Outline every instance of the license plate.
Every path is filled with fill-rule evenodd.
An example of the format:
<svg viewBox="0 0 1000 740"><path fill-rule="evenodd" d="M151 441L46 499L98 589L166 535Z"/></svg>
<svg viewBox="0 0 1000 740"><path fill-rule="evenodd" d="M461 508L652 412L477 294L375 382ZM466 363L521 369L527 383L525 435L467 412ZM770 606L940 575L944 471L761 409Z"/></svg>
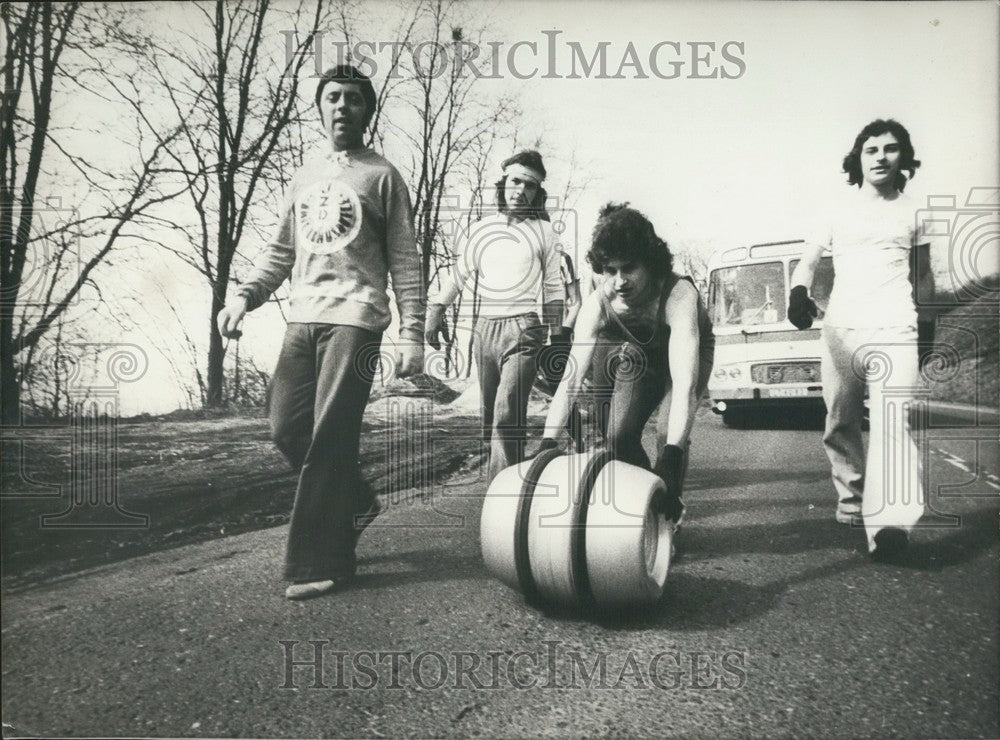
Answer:
<svg viewBox="0 0 1000 740"><path fill-rule="evenodd" d="M769 397L779 397L783 398L796 397L806 397L810 394L807 388L773 388L769 389L765 389L765 391Z"/></svg>

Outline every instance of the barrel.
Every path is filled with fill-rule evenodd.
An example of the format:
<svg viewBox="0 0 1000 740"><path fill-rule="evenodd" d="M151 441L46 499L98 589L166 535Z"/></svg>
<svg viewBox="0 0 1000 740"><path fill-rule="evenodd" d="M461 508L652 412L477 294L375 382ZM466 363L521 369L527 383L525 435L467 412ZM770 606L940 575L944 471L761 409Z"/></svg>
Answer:
<svg viewBox="0 0 1000 740"><path fill-rule="evenodd" d="M662 479L647 470L614 459L608 451L600 450L568 455L552 449L534 458L503 470L490 485L483 506L480 531L483 557L488 570L504 583L520 592L529 600L576 607L601 607L656 602L662 595L671 560L673 524L651 510L654 496L664 494Z"/></svg>

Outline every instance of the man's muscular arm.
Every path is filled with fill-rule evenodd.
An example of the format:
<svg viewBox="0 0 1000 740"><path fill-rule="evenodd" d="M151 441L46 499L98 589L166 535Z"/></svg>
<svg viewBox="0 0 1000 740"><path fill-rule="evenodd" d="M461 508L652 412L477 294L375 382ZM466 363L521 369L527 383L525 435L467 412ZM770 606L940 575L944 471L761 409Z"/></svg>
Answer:
<svg viewBox="0 0 1000 740"><path fill-rule="evenodd" d="M698 326L698 292L688 281L680 281L673 290L664 310L664 319L670 328L668 356L671 379L668 402L662 403L658 424L658 437L661 445L673 445L682 447L686 444L693 422L698 400L696 396L699 366L700 336Z"/></svg>
<svg viewBox="0 0 1000 740"><path fill-rule="evenodd" d="M671 382L661 406L658 422L658 441L660 448L653 471L666 483L667 494L659 504L667 517L677 523L684 509L681 500L684 471L684 455L698 403L698 381L700 346L700 336L698 326L698 313L699 299L697 291L689 282L681 281L675 286L667 302L664 319L670 328L668 354Z"/></svg>

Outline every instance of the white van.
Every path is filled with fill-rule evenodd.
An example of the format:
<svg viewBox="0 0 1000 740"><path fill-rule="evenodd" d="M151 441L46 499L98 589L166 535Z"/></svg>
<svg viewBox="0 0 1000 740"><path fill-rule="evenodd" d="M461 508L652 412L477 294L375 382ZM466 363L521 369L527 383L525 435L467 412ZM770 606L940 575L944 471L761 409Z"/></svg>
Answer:
<svg viewBox="0 0 1000 740"><path fill-rule="evenodd" d="M727 425L741 426L752 420L755 413L767 408L822 407L822 381L820 368L822 319L833 283L832 257L823 257L817 269L811 293L821 312L809 330L797 330L787 319L786 314L791 275L799 261L804 242L798 240L760 244L720 251L710 259L708 301L716 339L715 360L709 391L715 410Z"/></svg>

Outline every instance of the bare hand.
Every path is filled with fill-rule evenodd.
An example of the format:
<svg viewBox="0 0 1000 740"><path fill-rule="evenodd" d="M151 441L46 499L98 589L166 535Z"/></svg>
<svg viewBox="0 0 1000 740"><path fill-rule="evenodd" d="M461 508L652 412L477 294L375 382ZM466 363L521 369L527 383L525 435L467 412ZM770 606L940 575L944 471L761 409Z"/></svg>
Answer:
<svg viewBox="0 0 1000 740"><path fill-rule="evenodd" d="M217 323L220 334L224 337L238 339L243 335L239 327L247 311L246 304L246 299L238 296L233 304L225 306L218 315L217 319Z"/></svg>
<svg viewBox="0 0 1000 740"><path fill-rule="evenodd" d="M425 323L425 340L428 345L436 350L440 350L440 337L443 337L446 342L449 341L449 335L445 318L445 306L431 303L428 307Z"/></svg>
<svg viewBox="0 0 1000 740"><path fill-rule="evenodd" d="M424 350L422 344L415 342L400 342L396 354L396 376L399 378L404 378L419 374L423 371L424 357Z"/></svg>

